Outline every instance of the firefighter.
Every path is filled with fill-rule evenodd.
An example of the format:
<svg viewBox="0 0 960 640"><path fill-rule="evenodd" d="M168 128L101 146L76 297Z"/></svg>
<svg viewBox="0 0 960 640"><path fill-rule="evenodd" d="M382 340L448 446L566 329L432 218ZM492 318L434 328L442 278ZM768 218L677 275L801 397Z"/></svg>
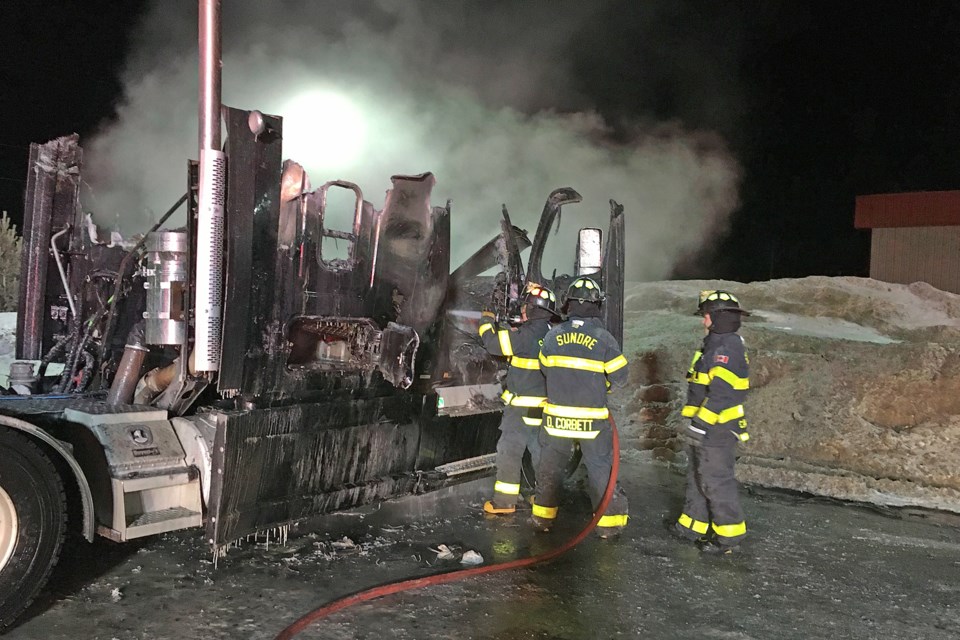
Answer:
<svg viewBox="0 0 960 640"><path fill-rule="evenodd" d="M743 315L749 315L732 293L718 290L701 292L697 313L702 316L706 335L689 368L687 400L681 415L692 420L683 428L683 437L688 443L689 462L683 511L670 530L677 537L698 543L702 551L707 553L732 554L746 535L746 525L738 494L738 486L734 473L737 443L749 440L743 403L749 386L748 361L742 337L737 333Z"/></svg>
<svg viewBox="0 0 960 640"><path fill-rule="evenodd" d="M521 468L524 451L529 450L535 468L539 457L538 433L542 418L542 404L545 399L545 385L538 358L543 337L549 329L551 320L559 320L556 296L550 289L536 285L530 285L524 295L521 307L521 324L517 328L501 327L496 323L494 313L487 311L483 312L479 332L485 348L490 354L508 357L509 365L505 385L501 398L505 404L497 447L497 474L493 499L484 503L484 512L491 514L510 514L515 512L520 491Z"/></svg>
<svg viewBox="0 0 960 640"><path fill-rule="evenodd" d="M559 495L567 462L570 458L574 443L579 443L588 476L588 491L594 510L598 507L609 481L614 456L611 424L607 404L607 394L611 386L623 386L627 379L627 362L616 340L604 327L601 320L602 291L596 281L586 277L577 277L568 288L564 308L569 318L546 334L540 354L541 367L546 380L547 400L544 406L544 422L540 432L541 457L537 470L536 492L532 516L535 529L547 532L557 517ZM598 523L597 533L602 538L616 537L627 523L628 507L626 495L618 483L606 510Z"/></svg>

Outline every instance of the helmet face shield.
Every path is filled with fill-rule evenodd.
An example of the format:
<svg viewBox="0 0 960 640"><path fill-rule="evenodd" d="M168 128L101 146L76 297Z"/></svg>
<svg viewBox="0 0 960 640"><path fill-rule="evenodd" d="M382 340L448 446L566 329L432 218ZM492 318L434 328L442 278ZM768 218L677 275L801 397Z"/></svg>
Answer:
<svg viewBox="0 0 960 640"><path fill-rule="evenodd" d="M738 299L735 295L729 292L721 290L706 290L700 292L698 307L695 315L703 315L720 311L733 311L749 316L749 312L742 308Z"/></svg>

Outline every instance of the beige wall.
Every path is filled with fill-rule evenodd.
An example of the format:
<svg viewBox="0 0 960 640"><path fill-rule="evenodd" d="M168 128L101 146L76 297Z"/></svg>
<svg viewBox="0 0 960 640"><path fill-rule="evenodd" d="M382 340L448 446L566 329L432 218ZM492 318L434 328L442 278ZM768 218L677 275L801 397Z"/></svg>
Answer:
<svg viewBox="0 0 960 640"><path fill-rule="evenodd" d="M870 278L888 282L906 284L923 281L939 289L960 294L960 226L940 227L920 227L878 228L872 230L870 269Z"/></svg>

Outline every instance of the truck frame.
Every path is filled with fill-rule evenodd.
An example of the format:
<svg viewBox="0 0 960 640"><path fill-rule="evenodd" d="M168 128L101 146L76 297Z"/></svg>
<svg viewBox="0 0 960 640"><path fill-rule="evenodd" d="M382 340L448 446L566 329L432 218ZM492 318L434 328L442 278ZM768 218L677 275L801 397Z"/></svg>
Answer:
<svg viewBox="0 0 960 640"><path fill-rule="evenodd" d="M502 318L515 317L524 288L531 282L563 289L573 276L543 277L540 265L547 240L562 207L581 201L573 188L556 189L547 199L532 243L502 210L501 232L455 270L451 270L450 204L431 206L434 175L394 176L382 208L377 210L356 184L336 179L312 191L301 166L282 157L283 118L219 105L219 78L209 126L227 132L223 144L211 136L198 161L185 162L186 192L151 230L133 243L100 232L78 203L83 153L76 134L30 146L15 362L0 407L0 630L12 623L43 587L68 535L122 542L170 531L197 528L218 558L235 541L253 533L275 530L284 536L288 525L325 512L436 489L487 473L494 467L501 407L499 382L505 363L487 356L475 335L481 308L494 308ZM607 294L604 310L607 327L622 340L624 234L623 207L610 200L610 224L604 245L600 229L580 230L575 272L600 278ZM353 226L345 231L326 227L328 192L342 188L354 193ZM218 20L216 2L201 0L201 48L204 52L204 21ZM175 210L187 207L184 228L162 227ZM531 249L526 269L519 253ZM331 242L347 245L332 254ZM499 266L498 276L480 275Z"/></svg>

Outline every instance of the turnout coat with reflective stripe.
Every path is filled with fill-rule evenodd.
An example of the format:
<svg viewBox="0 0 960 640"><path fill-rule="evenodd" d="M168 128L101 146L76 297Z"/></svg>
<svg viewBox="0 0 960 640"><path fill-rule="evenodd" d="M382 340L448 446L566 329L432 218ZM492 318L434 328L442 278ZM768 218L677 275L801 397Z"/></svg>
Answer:
<svg viewBox="0 0 960 640"><path fill-rule="evenodd" d="M549 327L548 321L544 319L529 320L516 328L500 328L494 321L483 318L479 327L479 332L485 349L493 355L509 357L509 367L505 382L505 391L502 397L506 403L513 406L538 407L543 403L546 394L545 381L540 369L538 357L540 350L540 344Z"/></svg>
<svg viewBox="0 0 960 640"><path fill-rule="evenodd" d="M732 442L730 434L742 441L749 439L743 403L749 386L749 362L741 336L735 333L710 333L704 339L701 349L695 353L687 376L688 384L687 400L682 412L683 417L692 418L695 426L706 431L705 440L707 444L722 444Z"/></svg>
<svg viewBox="0 0 960 640"><path fill-rule="evenodd" d="M616 340L604 327L599 318L571 318L546 333L540 353L540 360L547 387L547 402L544 406L544 426L550 435L578 438L595 438L609 416L607 405L607 392L610 385L622 386L626 384L628 372L627 363Z"/></svg>

